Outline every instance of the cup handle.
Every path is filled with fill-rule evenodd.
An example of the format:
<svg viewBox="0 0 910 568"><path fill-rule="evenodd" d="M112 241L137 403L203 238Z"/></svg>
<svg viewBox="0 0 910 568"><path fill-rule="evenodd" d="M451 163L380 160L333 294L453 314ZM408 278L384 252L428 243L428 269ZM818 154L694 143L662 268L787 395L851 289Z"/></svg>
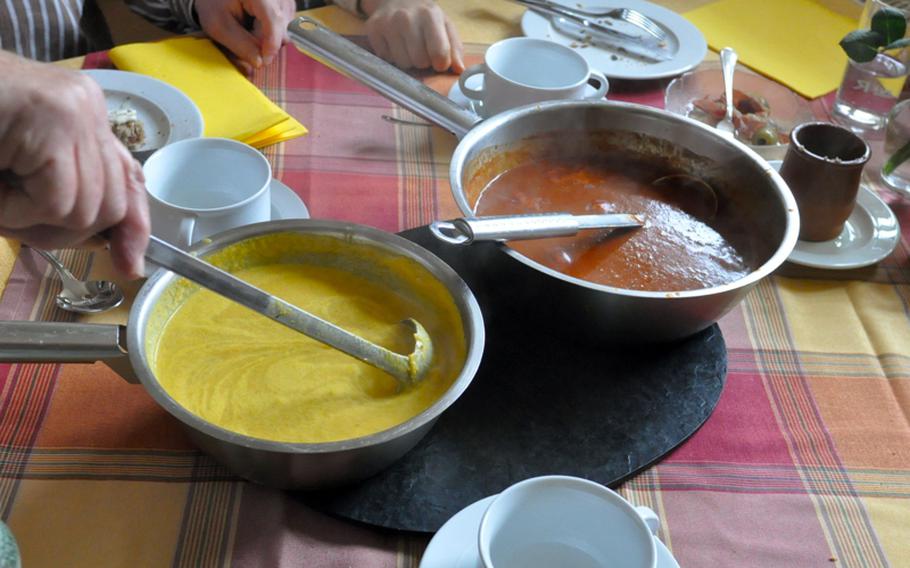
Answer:
<svg viewBox="0 0 910 568"><path fill-rule="evenodd" d="M642 506L636 506L635 509L637 513L642 519L648 527L652 534L656 536L660 526L659 518L655 512L648 507Z"/></svg>
<svg viewBox="0 0 910 568"><path fill-rule="evenodd" d="M467 97L478 100L482 100L484 93L482 89L472 89L466 86L467 79L475 75L485 73L485 64L482 63L473 65L466 69L459 78L459 85L462 92Z"/></svg>
<svg viewBox="0 0 910 568"><path fill-rule="evenodd" d="M194 241L193 237L196 220L196 216L193 215L183 218L180 223L176 245L184 249L188 248Z"/></svg>
<svg viewBox="0 0 910 568"><path fill-rule="evenodd" d="M588 84L595 86L594 84L597 83L596 92L583 98L591 100L596 100L605 97L609 90L609 82L603 74L597 71L592 70L589 75L588 80Z"/></svg>

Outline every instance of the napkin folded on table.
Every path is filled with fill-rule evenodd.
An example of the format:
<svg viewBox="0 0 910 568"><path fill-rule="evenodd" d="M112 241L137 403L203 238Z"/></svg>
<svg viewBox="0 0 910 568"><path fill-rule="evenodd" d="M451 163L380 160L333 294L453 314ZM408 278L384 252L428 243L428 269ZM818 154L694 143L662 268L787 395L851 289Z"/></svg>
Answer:
<svg viewBox="0 0 910 568"><path fill-rule="evenodd" d="M733 47L738 53L740 61L752 68L786 85L807 98L816 98L837 89L843 77L847 61L846 56L838 44L843 36L857 27L856 21L813 0L720 0L688 12L683 15L700 29L713 49L719 50L727 46Z"/></svg>
<svg viewBox="0 0 910 568"><path fill-rule="evenodd" d="M269 99L254 85L241 74L227 58L209 39L194 37L179 37L158 42L130 44L113 48L110 52L110 59L119 69L144 74L173 85L194 101L203 115L206 136L232 138L259 148L307 134L306 128Z"/></svg>

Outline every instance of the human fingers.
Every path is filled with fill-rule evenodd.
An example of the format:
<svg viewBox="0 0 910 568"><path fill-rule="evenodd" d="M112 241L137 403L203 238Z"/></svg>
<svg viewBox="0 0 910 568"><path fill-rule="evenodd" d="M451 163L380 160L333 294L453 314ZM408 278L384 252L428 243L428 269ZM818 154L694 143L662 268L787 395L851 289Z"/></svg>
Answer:
<svg viewBox="0 0 910 568"><path fill-rule="evenodd" d="M262 58L258 41L253 34L244 28L240 20L243 16L242 8L236 15L222 5L212 0L207 1L197 0L195 4L201 27L211 38L224 46L235 55L256 69L262 66Z"/></svg>
<svg viewBox="0 0 910 568"><path fill-rule="evenodd" d="M34 225L23 229L14 229L0 228L0 235L17 240L31 247L50 250L74 246L87 239L91 234L49 225Z"/></svg>
<svg viewBox="0 0 910 568"><path fill-rule="evenodd" d="M75 164L75 155L68 153L61 153L33 174L18 178L12 187L0 193L0 226L10 229L23 229L33 225L62 225L76 203L78 182L78 169Z"/></svg>
<svg viewBox="0 0 910 568"><path fill-rule="evenodd" d="M405 69L411 67L411 62L406 45L404 37L397 31L389 30L384 36L389 48L390 58L393 63L400 68Z"/></svg>
<svg viewBox="0 0 910 568"><path fill-rule="evenodd" d="M114 268L129 278L138 278L144 276L144 256L150 232L150 225L147 200L143 175L138 163L133 162L133 166L126 173L126 190L127 212L121 221L110 230L111 255Z"/></svg>
<svg viewBox="0 0 910 568"><path fill-rule="evenodd" d="M369 43L375 54L382 59L389 60L391 59L391 51L387 42L383 34L382 29L377 26L367 25L367 35Z"/></svg>
<svg viewBox="0 0 910 568"><path fill-rule="evenodd" d="M259 42L259 53L264 64L270 64L280 49L286 26L290 19L281 6L279 0L243 0L244 11L255 18L254 30L253 34Z"/></svg>
<svg viewBox="0 0 910 568"><path fill-rule="evenodd" d="M433 69L440 72L446 71L452 66L452 48L445 25L445 17L440 10L427 10L420 13L420 27L423 33L423 39L428 56Z"/></svg>
<svg viewBox="0 0 910 568"><path fill-rule="evenodd" d="M452 63L451 68L453 72L460 75L465 71L466 67L464 63L463 51L464 52L463 44L452 22L446 18L445 21L445 26L452 51L451 57Z"/></svg>
<svg viewBox="0 0 910 568"><path fill-rule="evenodd" d="M413 13L401 12L396 13L393 20L403 39L410 63L409 67L424 69L430 66L430 58L428 54L423 29L430 10L418 7Z"/></svg>

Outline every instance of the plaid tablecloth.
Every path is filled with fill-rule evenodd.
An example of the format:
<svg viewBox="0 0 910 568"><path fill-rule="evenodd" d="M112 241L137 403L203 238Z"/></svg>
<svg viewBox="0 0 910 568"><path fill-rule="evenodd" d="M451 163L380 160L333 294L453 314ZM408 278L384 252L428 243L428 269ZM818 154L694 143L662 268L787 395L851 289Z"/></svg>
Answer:
<svg viewBox="0 0 910 568"><path fill-rule="evenodd" d="M618 488L633 503L651 506L662 518L660 536L683 567L910 567L910 272L906 228L901 244L891 257L873 269L834 274L804 271L790 266L762 283L721 324L729 350L729 376L720 403L704 427L668 458ZM127 384L103 365L0 364L0 516L11 526L22 550L24 566L225 566L390 567L417 566L429 536L405 535L354 524L313 511L293 495L242 482L191 446L177 423L138 386ZM447 184L447 164L455 141L437 128L395 126L381 119L382 114L409 116L385 99L290 49L279 62L254 76L254 82L311 130L307 137L266 149L277 176L304 198L313 217L344 219L394 231L458 214ZM26 250L20 254L0 302L0 319L69 320L72 316L55 308L52 300L60 286L43 263ZM107 271L102 256L64 250L64 261L82 275ZM642 91L612 94L611 98L661 105L661 84ZM910 229L910 204L888 197L903 226ZM427 77L429 83L444 92L453 77ZM470 62L478 60L483 47L469 45ZM112 322L124 318L123 310L104 316Z"/></svg>

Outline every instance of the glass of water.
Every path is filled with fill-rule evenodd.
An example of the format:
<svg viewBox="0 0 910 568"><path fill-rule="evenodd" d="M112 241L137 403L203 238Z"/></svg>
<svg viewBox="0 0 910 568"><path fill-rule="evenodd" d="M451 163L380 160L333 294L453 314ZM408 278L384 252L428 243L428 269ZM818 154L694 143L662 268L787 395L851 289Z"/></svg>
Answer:
<svg viewBox="0 0 910 568"><path fill-rule="evenodd" d="M888 113L899 99L904 88L910 66L910 50L902 49L898 51L879 54L871 62L859 63L849 60L842 82L837 92L832 113L835 121L856 130L881 130L885 125ZM910 0L866 0L859 24L859 29L869 29L872 17L881 8L892 8L902 11L906 18L910 18Z"/></svg>
<svg viewBox="0 0 910 568"><path fill-rule="evenodd" d="M893 107L887 118L884 149L886 159L882 169L882 180L889 188L906 197L910 197L910 100L904 100Z"/></svg>

